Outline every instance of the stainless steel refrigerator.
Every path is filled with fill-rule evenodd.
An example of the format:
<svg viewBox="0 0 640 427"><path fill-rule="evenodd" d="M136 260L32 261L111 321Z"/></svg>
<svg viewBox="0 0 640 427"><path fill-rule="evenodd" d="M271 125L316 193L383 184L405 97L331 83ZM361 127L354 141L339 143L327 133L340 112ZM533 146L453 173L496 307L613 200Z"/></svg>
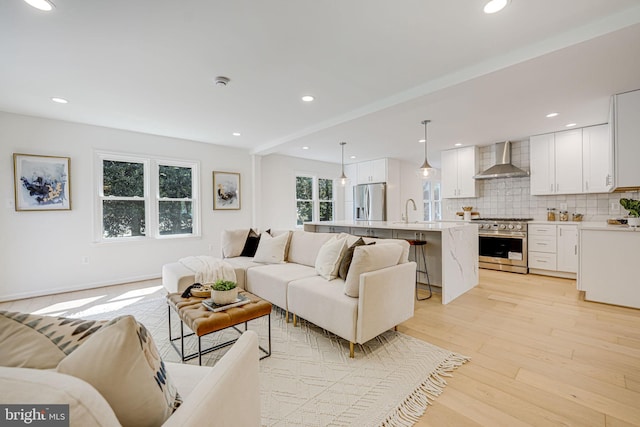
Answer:
<svg viewBox="0 0 640 427"><path fill-rule="evenodd" d="M354 195L354 220L382 221L386 221L386 183L375 183L373 184L361 184L353 187Z"/></svg>

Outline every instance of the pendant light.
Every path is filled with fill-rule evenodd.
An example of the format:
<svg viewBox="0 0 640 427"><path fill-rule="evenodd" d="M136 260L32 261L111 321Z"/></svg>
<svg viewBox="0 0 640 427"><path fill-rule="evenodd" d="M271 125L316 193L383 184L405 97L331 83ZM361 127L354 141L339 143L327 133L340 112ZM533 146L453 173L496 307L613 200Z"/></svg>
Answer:
<svg viewBox="0 0 640 427"><path fill-rule="evenodd" d="M346 184L347 178L344 171L344 145L346 145L346 142L340 142L342 154L341 161L341 176L339 177L340 181L340 184L344 186Z"/></svg>
<svg viewBox="0 0 640 427"><path fill-rule="evenodd" d="M428 177L431 173L433 168L432 167L429 163L427 159L427 126L429 122L430 124L430 120L423 120L421 123L423 124L425 128L424 149L424 162L420 168L420 171L423 177Z"/></svg>

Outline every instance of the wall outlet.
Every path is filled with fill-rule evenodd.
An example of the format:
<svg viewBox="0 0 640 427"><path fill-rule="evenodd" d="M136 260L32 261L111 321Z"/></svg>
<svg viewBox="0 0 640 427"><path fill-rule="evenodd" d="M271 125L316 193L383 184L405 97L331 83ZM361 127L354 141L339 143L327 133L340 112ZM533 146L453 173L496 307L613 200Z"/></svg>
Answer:
<svg viewBox="0 0 640 427"><path fill-rule="evenodd" d="M88 265L89 263L89 257L87 256L83 256L81 259L81 263L84 265Z"/></svg>
<svg viewBox="0 0 640 427"><path fill-rule="evenodd" d="M567 204L568 203L560 203L559 205L559 209L562 210L566 210L568 209Z"/></svg>
<svg viewBox="0 0 640 427"><path fill-rule="evenodd" d="M208 246L208 251L211 252L212 250L212 246L210 243Z"/></svg>
<svg viewBox="0 0 640 427"><path fill-rule="evenodd" d="M621 204L620 206L619 202L610 202L609 207L609 214L619 214L620 212Z"/></svg>

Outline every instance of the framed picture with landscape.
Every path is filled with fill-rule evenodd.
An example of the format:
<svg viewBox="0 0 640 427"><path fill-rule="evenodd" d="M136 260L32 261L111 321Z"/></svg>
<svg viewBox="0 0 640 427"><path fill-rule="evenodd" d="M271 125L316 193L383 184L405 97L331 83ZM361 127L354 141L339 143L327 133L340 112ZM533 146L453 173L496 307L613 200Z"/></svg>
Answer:
<svg viewBox="0 0 640 427"><path fill-rule="evenodd" d="M213 188L214 192L213 197L214 201L213 206L213 210L236 210L240 209L240 173L225 172L213 171Z"/></svg>
<svg viewBox="0 0 640 427"><path fill-rule="evenodd" d="M71 210L70 165L70 157L47 156L13 153L14 171L15 211L24 211Z"/></svg>

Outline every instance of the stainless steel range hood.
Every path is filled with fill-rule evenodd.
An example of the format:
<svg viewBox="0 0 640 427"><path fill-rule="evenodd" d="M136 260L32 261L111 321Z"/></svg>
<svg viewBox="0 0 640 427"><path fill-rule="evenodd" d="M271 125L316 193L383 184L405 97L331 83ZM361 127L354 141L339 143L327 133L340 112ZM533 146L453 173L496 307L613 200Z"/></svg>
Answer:
<svg viewBox="0 0 640 427"><path fill-rule="evenodd" d="M496 164L482 172L474 176L475 179L484 179L507 178L524 177L529 176L529 172L520 169L511 164L511 141L507 141L495 144L495 152Z"/></svg>

